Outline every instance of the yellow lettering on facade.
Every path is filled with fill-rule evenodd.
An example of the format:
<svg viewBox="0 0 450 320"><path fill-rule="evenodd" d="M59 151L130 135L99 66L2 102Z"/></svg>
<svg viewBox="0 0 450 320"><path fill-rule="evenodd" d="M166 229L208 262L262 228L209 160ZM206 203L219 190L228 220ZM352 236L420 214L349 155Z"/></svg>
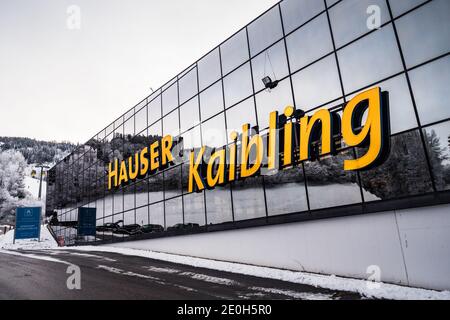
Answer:
<svg viewBox="0 0 450 320"><path fill-rule="evenodd" d="M130 156L128 159L128 177L131 181L132 180L136 179L139 173L139 155L137 152L134 156ZM133 157L134 159L134 164L133 161Z"/></svg>
<svg viewBox="0 0 450 320"><path fill-rule="evenodd" d="M148 149L148 148L149 147L145 147L145 148L141 150L140 155L140 168L139 175L142 177L146 175L149 169Z"/></svg>
<svg viewBox="0 0 450 320"><path fill-rule="evenodd" d="M278 119L278 112L275 111L270 113L269 118L269 123L268 146L268 158L267 167L270 171L276 168L277 163L276 159L278 154L277 149L278 131L277 133L278 125L277 127Z"/></svg>
<svg viewBox="0 0 450 320"><path fill-rule="evenodd" d="M120 171L119 176L118 185L122 185L120 184L124 183L128 182L128 178L126 165L125 161L121 161L120 166Z"/></svg>
<svg viewBox="0 0 450 320"><path fill-rule="evenodd" d="M326 154L331 152L332 144L332 130L331 126L332 122L332 117L330 112L326 109L322 109L314 113L313 117L305 116L300 119L300 161L308 160L311 155L311 136L313 132L316 133L317 127L320 122L321 128L321 150L320 155Z"/></svg>
<svg viewBox="0 0 450 320"><path fill-rule="evenodd" d="M151 171L155 171L159 166L159 143L158 141L154 142L150 145L150 169Z"/></svg>
<svg viewBox="0 0 450 320"><path fill-rule="evenodd" d="M167 135L161 139L161 159L162 165L165 165L173 161L173 156L171 152L171 150L173 143L173 138L171 135Z"/></svg>
<svg viewBox="0 0 450 320"><path fill-rule="evenodd" d="M284 126L284 140L283 153L284 151L283 163L284 167L292 164L293 154L292 156L293 142L293 125L292 121L288 120L286 124ZM286 106L284 113L287 118L291 117L292 116L294 112L294 108L292 106L288 106L287 108Z"/></svg>
<svg viewBox="0 0 450 320"><path fill-rule="evenodd" d="M237 149L236 142L238 136L237 132L233 131L232 133L231 131L230 137L233 142L229 147L229 156L228 177L228 181L230 182L235 180L236 172Z"/></svg>
<svg viewBox="0 0 450 320"><path fill-rule="evenodd" d="M118 169L119 171L118 164L118 159L115 159L114 162L114 169L112 168L113 162L109 163L108 180L108 188L109 190L114 186L115 188L118 184ZM112 183L112 181L114 178L114 183Z"/></svg>
<svg viewBox="0 0 450 320"><path fill-rule="evenodd" d="M205 187L202 179L198 171L199 167L202 163L202 161L203 155L205 151L205 147L202 147L199 151L199 152L196 159L194 150L190 152L189 174L188 183L188 192L193 192L194 190L194 182L196 186L196 189L200 191L204 189Z"/></svg>
<svg viewBox="0 0 450 320"><path fill-rule="evenodd" d="M377 160L381 154L383 137L382 125L381 96L381 91L379 87L375 87L359 94L350 100L344 109L342 119L342 135L346 144L350 146L357 146L364 143L368 139L369 144L367 152L358 159L350 160L344 160L344 170L357 170L367 168ZM367 118L363 127L358 133L354 133L354 127L361 125L361 121L363 110L357 110L357 107L362 105L360 104L367 100ZM359 122L355 124L355 119Z"/></svg>
<svg viewBox="0 0 450 320"><path fill-rule="evenodd" d="M207 171L207 185L212 188L219 184L223 184L225 181L225 155L226 157L225 149L220 149L212 154L208 162ZM216 166L217 168L215 176L213 170Z"/></svg>
<svg viewBox="0 0 450 320"><path fill-rule="evenodd" d="M261 166L264 154L263 145L262 137L258 134L253 135L249 141L249 133L250 127L248 123L242 126L243 131L242 135L241 148L241 172L240 176L243 178L251 176L257 173ZM254 159L250 159L250 154L253 150L255 156Z"/></svg>

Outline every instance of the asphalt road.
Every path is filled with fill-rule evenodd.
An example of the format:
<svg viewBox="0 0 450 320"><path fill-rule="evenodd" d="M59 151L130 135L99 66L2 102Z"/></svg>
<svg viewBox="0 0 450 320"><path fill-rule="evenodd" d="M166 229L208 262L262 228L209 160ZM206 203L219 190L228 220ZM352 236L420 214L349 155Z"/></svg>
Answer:
<svg viewBox="0 0 450 320"><path fill-rule="evenodd" d="M40 251L19 251L19 255L6 254L0 250L0 299L184 299L323 299L360 299L359 294L334 291L281 281L212 270L139 257L127 256L113 253L54 250L42 250ZM70 264L80 267L80 289L68 289L67 282L72 273L67 273ZM72 277L68 283L76 283ZM48 259L57 261L41 260Z"/></svg>

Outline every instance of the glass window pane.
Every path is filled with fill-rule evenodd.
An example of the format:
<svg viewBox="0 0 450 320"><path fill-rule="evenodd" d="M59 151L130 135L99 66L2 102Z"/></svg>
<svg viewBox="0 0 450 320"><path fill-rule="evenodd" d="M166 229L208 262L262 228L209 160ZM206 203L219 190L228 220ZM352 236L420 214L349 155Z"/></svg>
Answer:
<svg viewBox="0 0 450 320"><path fill-rule="evenodd" d="M282 14L284 27L286 35L287 34L307 21L325 9L323 1L311 0L286 0L280 3Z"/></svg>
<svg viewBox="0 0 450 320"><path fill-rule="evenodd" d="M161 95L160 95L157 97L148 104L148 124L150 125L155 122L161 118Z"/></svg>
<svg viewBox="0 0 450 320"><path fill-rule="evenodd" d="M273 111L279 111L280 115L283 112L286 106L293 105L293 101L292 97L290 80L288 78L279 83L277 87L268 91L263 91L256 95L256 101L258 118L258 122L260 130L261 130L269 126L269 114Z"/></svg>
<svg viewBox="0 0 450 320"><path fill-rule="evenodd" d="M132 209L136 207L135 202L135 193L134 195L135 190L135 186L133 185L125 187L124 190L124 211L126 211Z"/></svg>
<svg viewBox="0 0 450 320"><path fill-rule="evenodd" d="M390 126L391 133L393 134L413 128L418 126L409 90L407 84L405 75L401 75L375 85L380 87L382 91L388 91L389 95ZM359 93L359 92L347 97L347 101Z"/></svg>
<svg viewBox="0 0 450 320"><path fill-rule="evenodd" d="M339 1L341 0L326 0L327 6L328 7L332 6L334 4Z"/></svg>
<svg viewBox="0 0 450 320"><path fill-rule="evenodd" d="M198 126L188 131L183 134L182 133L183 143L183 147L184 151L183 153L185 161L189 161L189 155L191 150L201 148L202 144L200 130L200 126Z"/></svg>
<svg viewBox="0 0 450 320"><path fill-rule="evenodd" d="M402 49L407 67L411 67L418 64L450 51L450 21L449 17L450 9L450 1L446 0L437 0L431 2L408 14L402 17L395 22L396 24Z"/></svg>
<svg viewBox="0 0 450 320"><path fill-rule="evenodd" d="M385 0L344 0L329 10L330 20L336 47L338 48L356 38L371 31L368 27L368 20L370 15L367 11L371 5L377 6L380 10L380 14L381 24L382 24L388 21L390 17L388 9Z"/></svg>
<svg viewBox="0 0 450 320"><path fill-rule="evenodd" d="M136 217L135 219L136 223L142 226L148 224L149 216L149 207L147 206L139 208L136 209Z"/></svg>
<svg viewBox="0 0 450 320"><path fill-rule="evenodd" d="M176 224L183 223L182 197L178 197L164 202L165 207L166 223L166 228L168 228L172 227Z"/></svg>
<svg viewBox="0 0 450 320"><path fill-rule="evenodd" d="M119 190L114 193L114 204L113 202L114 208L114 213L119 213L123 211L123 195L122 190Z"/></svg>
<svg viewBox="0 0 450 320"><path fill-rule="evenodd" d="M264 193L262 185L262 177L251 177L244 180L233 182L232 186L233 194L233 205L235 221L257 218L266 216Z"/></svg>
<svg viewBox="0 0 450 320"><path fill-rule="evenodd" d="M325 14L323 14L318 17L309 23L293 33L286 38L288 50L291 71L293 72L305 66L323 56L333 51L333 47L328 22Z"/></svg>
<svg viewBox="0 0 450 320"><path fill-rule="evenodd" d="M135 190L135 195L136 207L140 207L148 204L148 194L149 190L148 185L148 180L146 179L140 181L136 183Z"/></svg>
<svg viewBox="0 0 450 320"><path fill-rule="evenodd" d="M130 118L126 118L126 119L124 122L124 134L127 136L134 136L135 131L134 124L134 116L133 114Z"/></svg>
<svg viewBox="0 0 450 320"><path fill-rule="evenodd" d="M164 172L164 193L165 199L171 198L176 196L181 195L182 190L181 179L182 179L181 172L181 165L180 165L176 167L173 167L165 171Z"/></svg>
<svg viewBox="0 0 450 320"><path fill-rule="evenodd" d="M225 102L227 107L231 106L236 103L249 96L253 93L252 82L249 63L247 63L241 67L230 74L224 78Z"/></svg>
<svg viewBox="0 0 450 320"><path fill-rule="evenodd" d="M254 86L256 92L260 90L266 88L261 80L268 75L273 81L282 79L289 74L288 69L284 41L280 41L268 49L252 59L252 67Z"/></svg>
<svg viewBox="0 0 450 320"><path fill-rule="evenodd" d="M400 56L394 34L393 29L391 24L390 24L376 31L344 48L338 51L338 55L345 92L349 93L364 86L392 75L403 70Z"/></svg>
<svg viewBox="0 0 450 320"><path fill-rule="evenodd" d="M137 111L135 118L135 128L136 134L140 134L141 132L147 128L147 106L144 106L144 107Z"/></svg>
<svg viewBox="0 0 450 320"><path fill-rule="evenodd" d="M161 173L154 175L150 176L148 180L149 198L149 203L152 203L157 202L163 200L163 188L164 190L163 181L163 173Z"/></svg>
<svg viewBox="0 0 450 320"><path fill-rule="evenodd" d="M199 111L198 98L197 96L185 103L184 105L180 106L180 116L181 130L179 131L183 132L193 127L200 122L199 115Z"/></svg>
<svg viewBox="0 0 450 320"><path fill-rule="evenodd" d="M135 222L135 211L134 209L129 211L124 212L123 217L124 222L122 223L125 225L134 224ZM123 236L129 236L124 234Z"/></svg>
<svg viewBox="0 0 450 320"><path fill-rule="evenodd" d="M247 27L249 39L251 56L253 56L260 52L278 40L282 38L282 29L280 15L278 6L276 6L253 22Z"/></svg>
<svg viewBox="0 0 450 320"><path fill-rule="evenodd" d="M113 214L114 213L113 208L113 199L114 199L113 195L109 194L111 195L106 196L105 199L104 207L105 217Z"/></svg>
<svg viewBox="0 0 450 320"><path fill-rule="evenodd" d="M225 75L249 59L248 46L246 30L243 29L225 42L220 46L222 63L223 74Z"/></svg>
<svg viewBox="0 0 450 320"><path fill-rule="evenodd" d="M393 14L394 17L396 17L411 9L420 4L426 1L427 0L410 0L406 1L402 0L389 0L390 4Z"/></svg>
<svg viewBox="0 0 450 320"><path fill-rule="evenodd" d="M388 199L420 194L432 191L432 187L431 182L419 131L415 130L391 137L391 144L388 158L385 163L373 169L360 172L364 190L373 195L378 199ZM357 150L358 154L365 154L367 150L358 148ZM371 201L366 198L365 201Z"/></svg>
<svg viewBox="0 0 450 320"><path fill-rule="evenodd" d="M305 162L305 172L307 177L309 201L311 210L358 203L362 202L360 188L357 182L357 174L353 171L344 171L342 162L346 159L353 159L352 149L332 157L327 157L318 161L309 161Z"/></svg>
<svg viewBox="0 0 450 320"><path fill-rule="evenodd" d="M182 104L186 101L191 98L198 93L197 78L197 72L196 68L193 68L192 70L186 73L183 77L179 79L179 94L180 104Z"/></svg>
<svg viewBox="0 0 450 320"><path fill-rule="evenodd" d="M205 225L205 209L204 196L203 192L199 193L194 192L183 196L184 211L184 215L185 223L192 223L197 224L201 226Z"/></svg>
<svg viewBox="0 0 450 320"><path fill-rule="evenodd" d="M223 103L223 99L222 84L221 80L204 91L200 95L201 117L202 121L203 121L220 112L224 110Z"/></svg>
<svg viewBox="0 0 450 320"><path fill-rule="evenodd" d="M253 97L246 100L231 108L226 111L227 125L227 131L230 132L233 130L238 132L242 132L242 125L248 123L252 127L257 125L255 113L255 107Z"/></svg>
<svg viewBox="0 0 450 320"><path fill-rule="evenodd" d="M335 56L329 56L292 76L294 90L294 94L297 108L304 110L308 110L332 100L338 98L342 95L336 63Z"/></svg>
<svg viewBox="0 0 450 320"><path fill-rule="evenodd" d="M167 115L163 118L163 134L164 136L169 134L173 136L177 136L179 133L179 123L178 110L174 110L174 111Z"/></svg>
<svg viewBox="0 0 450 320"><path fill-rule="evenodd" d="M159 139L158 138L162 136L162 133L161 120L151 125L148 129L148 135L149 137L154 136L154 139L151 139L151 141L155 141Z"/></svg>
<svg viewBox="0 0 450 320"><path fill-rule="evenodd" d="M210 147L221 147L227 144L227 140L225 127L225 123L224 112L207 121L202 124L202 129L203 145Z"/></svg>
<svg viewBox="0 0 450 320"><path fill-rule="evenodd" d="M199 81L200 91L202 90L217 80L221 77L220 63L219 52L218 47L200 60L198 62Z"/></svg>
<svg viewBox="0 0 450 320"><path fill-rule="evenodd" d="M409 74L414 95L421 123L425 124L445 119L450 117L450 111L448 94L449 90L448 89L450 81L450 56L445 57L413 70Z"/></svg>
<svg viewBox="0 0 450 320"><path fill-rule="evenodd" d="M149 206L150 214L150 224L154 224L159 225L163 227L165 227L164 218L164 204L163 202L159 202L159 203L152 205Z"/></svg>
<svg viewBox="0 0 450 320"><path fill-rule="evenodd" d="M300 166L278 171L276 174L264 177L268 214L271 215L286 214L288 213L299 212L308 210L305 185L302 167Z"/></svg>
<svg viewBox="0 0 450 320"><path fill-rule="evenodd" d="M232 209L231 204L232 204L231 197L231 193L229 187L217 187L213 189L205 191L206 200L207 220L207 224L217 224L225 222L233 221L232 213Z"/></svg>
<svg viewBox="0 0 450 320"><path fill-rule="evenodd" d="M450 190L450 122L445 122L429 127L428 127L423 130L425 137L427 151L429 156L433 172L433 176L437 190Z"/></svg>
<svg viewBox="0 0 450 320"><path fill-rule="evenodd" d="M178 105L178 93L177 82L176 82L165 91L162 93L162 97L163 113L164 115L168 113L172 110L176 108Z"/></svg>

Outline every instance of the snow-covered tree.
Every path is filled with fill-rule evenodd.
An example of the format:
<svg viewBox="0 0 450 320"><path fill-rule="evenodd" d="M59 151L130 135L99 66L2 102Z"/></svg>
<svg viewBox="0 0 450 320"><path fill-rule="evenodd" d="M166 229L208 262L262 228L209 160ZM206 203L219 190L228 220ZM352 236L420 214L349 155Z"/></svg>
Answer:
<svg viewBox="0 0 450 320"><path fill-rule="evenodd" d="M0 217L4 214L8 214L23 200L30 196L29 195L25 188L24 180L25 170L27 163L24 157L20 152L12 150L0 152Z"/></svg>

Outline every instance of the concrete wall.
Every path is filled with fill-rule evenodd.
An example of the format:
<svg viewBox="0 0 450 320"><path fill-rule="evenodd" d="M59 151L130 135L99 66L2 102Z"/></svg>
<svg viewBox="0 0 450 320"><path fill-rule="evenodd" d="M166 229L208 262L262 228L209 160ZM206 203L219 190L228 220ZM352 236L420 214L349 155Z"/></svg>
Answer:
<svg viewBox="0 0 450 320"><path fill-rule="evenodd" d="M380 213L285 224L271 226L156 239L119 243L113 244L116 246L143 249L265 266L295 270L360 278L368 278L367 267L374 265L379 266L381 273L381 281L433 289L450 289L450 204L432 207L392 211Z"/></svg>

